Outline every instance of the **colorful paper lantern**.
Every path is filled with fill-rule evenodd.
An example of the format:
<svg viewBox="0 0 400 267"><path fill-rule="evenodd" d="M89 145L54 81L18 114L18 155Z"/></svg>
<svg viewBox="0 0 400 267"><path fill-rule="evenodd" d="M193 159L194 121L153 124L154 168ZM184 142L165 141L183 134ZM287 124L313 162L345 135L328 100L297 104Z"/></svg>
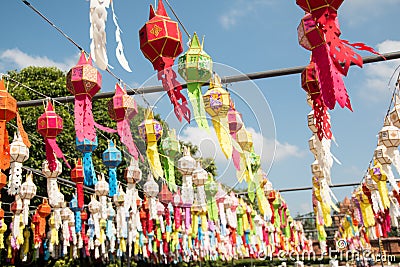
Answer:
<svg viewBox="0 0 400 267"><path fill-rule="evenodd" d="M216 73L210 81L209 90L204 94L203 98L206 112L212 117L213 126L216 132L219 143L226 158L230 158L232 154L232 146L230 141L229 128L227 118L227 114L229 110L230 106L230 98L229 94L226 90L222 88L221 81L220 77Z"/></svg>
<svg viewBox="0 0 400 267"><path fill-rule="evenodd" d="M175 58L184 50L181 43L182 36L177 22L172 21L166 13L162 0L158 0L158 5L156 13L150 4L150 14L149 19L139 32L140 44L140 48L144 55L152 64L154 69L158 71L158 79L161 80L164 88L167 92L172 104L173 104L175 114L179 121L181 121L182 117L188 122L190 122L190 110L187 106L187 101L184 95L181 93L182 87L176 79L176 74L172 69Z"/></svg>
<svg viewBox="0 0 400 267"><path fill-rule="evenodd" d="M161 165L157 145L158 140L162 137L163 129L161 123L154 119L153 113L151 110L147 110L145 116L146 119L138 126L138 130L141 137L147 144L147 149L146 151L149 165L152 172L155 178L163 177L163 171Z"/></svg>
<svg viewBox="0 0 400 267"><path fill-rule="evenodd" d="M207 206L208 216L210 220L216 222L218 219L218 209L215 197L218 191L218 184L214 181L213 176L209 173L208 178L208 179L204 186L206 194L207 200Z"/></svg>
<svg viewBox="0 0 400 267"><path fill-rule="evenodd" d="M117 130L120 137L121 142L127 147L129 153L137 160L138 158L138 150L134 142L130 128L130 121L138 112L137 106L136 102L133 97L128 95L126 91L117 83L115 87L115 94L112 99L108 103L108 112L111 118L117 122Z"/></svg>
<svg viewBox="0 0 400 267"><path fill-rule="evenodd" d="M188 229L190 228L191 220L191 215L190 209L193 204L194 198L194 192L192 182L192 174L194 170L196 165L196 161L191 157L189 148L185 146L183 148L183 157L178 160L178 170L183 174L182 181L182 196L181 194L183 208L185 209L185 228Z"/></svg>
<svg viewBox="0 0 400 267"><path fill-rule="evenodd" d="M110 188L109 192L109 196L112 197L116 194L117 188L117 177L116 170L122 160L122 156L121 153L116 147L113 141L109 139L108 146L108 150L104 151L102 156L103 162L109 169L109 188Z"/></svg>
<svg viewBox="0 0 400 267"><path fill-rule="evenodd" d="M201 45L196 33L195 32L190 42L190 46L187 52L179 57L178 66L178 71L181 76L187 83L188 94L194 113L195 119L199 128L210 129L207 122L201 88L204 83L209 81L212 75L212 67L213 63L211 58L203 49L203 42Z"/></svg>
<svg viewBox="0 0 400 267"><path fill-rule="evenodd" d="M296 2L306 13L301 22L298 28L298 35L300 45L307 49L312 51L312 57L311 61L315 63L317 67L318 79L320 83L323 100L328 108L333 109L337 101L342 108L346 106L351 110L351 104L345 87L342 79L342 75L346 75L352 62L361 67L363 63L361 56L354 52L351 48L356 48L360 50L365 50L377 54L372 48L360 43L351 44L347 41L339 38L341 32L339 26L337 15L337 10L344 0L334 1L323 1L297 0Z"/></svg>
<svg viewBox="0 0 400 267"><path fill-rule="evenodd" d="M69 169L70 167L65 157L56 142L56 136L62 131L63 127L63 120L60 116L55 113L53 106L49 100L45 108L45 112L38 118L37 123L37 130L39 134L43 136L45 140L46 150L46 158L48 162L50 171L54 171L56 168L56 160L55 156L58 158L62 158L68 167Z"/></svg>
<svg viewBox="0 0 400 267"><path fill-rule="evenodd" d="M109 194L109 183L105 180L104 175L101 175L96 185L95 186L95 193L97 197L98 195L101 204L100 207L101 216L103 219L107 219L107 210L106 212L107 204L107 197Z"/></svg>
<svg viewBox="0 0 400 267"><path fill-rule="evenodd" d="M16 194L15 197L15 201L11 203L10 208L10 210L14 215L12 223L13 221L12 235L16 240L19 235L20 231L21 216L20 216L23 210L23 203L21 198L19 194Z"/></svg>
<svg viewBox="0 0 400 267"><path fill-rule="evenodd" d="M20 189L22 177L22 163L29 158L29 149L23 141L18 130L18 134L14 134L14 139L10 146L10 174L9 189L7 190L9 195L14 195L18 193Z"/></svg>
<svg viewBox="0 0 400 267"><path fill-rule="evenodd" d="M78 200L76 195L74 194L69 204L70 209L74 214L75 215L74 219L75 225L74 223L75 228L76 229L74 229L77 234L80 234L82 229L81 208L82 209L79 205Z"/></svg>
<svg viewBox="0 0 400 267"><path fill-rule="evenodd" d="M83 188L84 176L84 172L81 158L79 158L76 163L74 168L71 171L71 179L76 185L77 199L77 203L79 208L82 209L84 205L84 195Z"/></svg>
<svg viewBox="0 0 400 267"><path fill-rule="evenodd" d="M167 137L163 139L161 145L165 155L163 162L164 164L165 178L167 182L169 189L173 192L175 192L177 188L175 181L175 168L174 164L175 156L179 153L180 149L180 145L178 139L177 141L175 129L170 129L168 133Z"/></svg>
<svg viewBox="0 0 400 267"><path fill-rule="evenodd" d="M124 175L125 179L128 184L135 184L141 181L142 177L142 172L139 167L139 163L137 159L131 158L130 164L125 170Z"/></svg>
<svg viewBox="0 0 400 267"><path fill-rule="evenodd" d="M23 202L23 222L25 226L28 226L29 211L29 207L30 201L36 194L37 188L32 179L33 177L32 173L29 173L26 177L26 181L21 185L21 189L19 193L21 198Z"/></svg>
<svg viewBox="0 0 400 267"><path fill-rule="evenodd" d="M87 58L86 57L84 52L82 52L79 60L76 66L73 67L67 74L66 81L67 79L67 88L75 97L75 126L76 136L79 142L82 142L85 138L91 141L95 141L96 135L95 128L95 124L92 112L92 105L91 98L101 89L102 78L100 73L96 68L92 66L92 61L91 57Z"/></svg>
<svg viewBox="0 0 400 267"><path fill-rule="evenodd" d="M159 192L159 187L158 185L154 180L153 176L150 172L147 179L147 180L143 187L144 191L144 192L149 199L149 204L150 218L152 219L156 219L157 215L157 209L156 198Z"/></svg>

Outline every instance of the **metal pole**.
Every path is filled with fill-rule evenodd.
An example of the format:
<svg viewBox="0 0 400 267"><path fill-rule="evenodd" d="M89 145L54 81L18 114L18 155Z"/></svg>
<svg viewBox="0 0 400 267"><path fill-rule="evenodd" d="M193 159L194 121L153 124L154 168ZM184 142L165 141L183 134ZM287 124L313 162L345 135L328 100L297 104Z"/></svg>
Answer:
<svg viewBox="0 0 400 267"><path fill-rule="evenodd" d="M232 83L250 80L254 80L298 74L301 73L306 66L296 66L298 67L293 67L281 69L264 71L252 73L230 76L226 76L221 78L222 83ZM381 56L373 56L363 57L364 64L379 62L392 60L400 58L400 51L395 52L386 53ZM139 94L145 94L159 92L163 92L164 90L162 86L151 86L147 87L139 88L128 90L128 94L132 95ZM41 106L46 99L36 99L38 100L20 101L17 103L19 108L34 106ZM99 99L110 98L114 97L114 92L105 92L97 94L93 97L93 100ZM58 102L65 103L73 102L75 98L74 96L66 96L62 97L57 97L52 99ZM183 84L182 87L187 89L187 84Z"/></svg>

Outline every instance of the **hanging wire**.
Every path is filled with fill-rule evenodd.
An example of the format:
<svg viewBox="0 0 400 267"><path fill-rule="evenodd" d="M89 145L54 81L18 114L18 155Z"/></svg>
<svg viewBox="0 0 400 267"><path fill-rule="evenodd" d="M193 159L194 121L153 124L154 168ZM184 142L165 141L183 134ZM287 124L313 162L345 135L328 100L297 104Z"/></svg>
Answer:
<svg viewBox="0 0 400 267"><path fill-rule="evenodd" d="M178 22L181 26L185 32L189 39L190 40L191 40L191 36L184 25L179 18L174 10L170 4L168 0L165 0L165 1L170 9L174 15Z"/></svg>

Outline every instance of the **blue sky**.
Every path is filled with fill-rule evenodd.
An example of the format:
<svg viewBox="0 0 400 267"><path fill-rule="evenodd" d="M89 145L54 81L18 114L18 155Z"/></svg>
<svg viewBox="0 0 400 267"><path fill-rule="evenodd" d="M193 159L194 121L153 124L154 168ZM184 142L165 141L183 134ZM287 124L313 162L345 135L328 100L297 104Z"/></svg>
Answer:
<svg viewBox="0 0 400 267"><path fill-rule="evenodd" d="M195 30L200 36L205 35L205 50L213 57L221 76L304 65L308 63L310 53L298 45L296 28L303 14L302 10L293 1L271 0L241 0L199 1L169 0L191 35ZM275 159L268 176L276 188L281 188L309 186L311 182L310 165L314 159L306 144L311 135L306 123L306 117L310 109L305 100L305 94L300 87L299 74L231 85L231 89L237 99L238 110L242 112L246 125L254 132L256 151L263 151L264 169L268 169L275 137L277 150ZM332 129L339 146L332 146L333 153L343 164L332 167L332 183L356 182L360 181L376 146L376 136L382 125L390 95L387 83L398 62L391 62L367 65L362 69L352 67L345 81L355 112L339 109L332 111ZM66 71L78 61L78 50L35 14L20 1L10 0L3 2L1 19L2 35L0 46L0 71L4 72L10 69L20 69L30 65L47 66L55 65ZM338 12L343 38L353 42L361 41L383 52L400 50L400 39L396 20L400 6L400 0L346 0ZM139 49L138 31L148 18L149 5L155 1L133 1L113 0L121 31L126 56L133 71L129 74L119 66L114 55L115 46L114 35L115 28L109 12L107 27L108 56L115 73L133 87L158 83L154 77L153 67L144 57ZM31 0L32 4L53 21L85 49L89 50L89 2L84 0L47 0L37 1ZM311 211L310 190L294 193L283 193L293 214ZM158 105L157 111L173 125L182 128L182 138L189 139L204 137L193 125L184 127L179 125L173 117L168 117L170 106L164 97L165 104ZM102 91L114 90L115 80L104 72ZM221 180L231 184L235 179L230 165ZM352 188L334 189L339 199L351 194ZM216 149L217 162L222 170L228 164ZM145 96L151 101L158 100L159 94ZM203 154L211 153L206 144L202 144L205 148ZM268 102L261 101L260 91ZM189 40L184 36L185 43ZM167 12L172 15L167 7Z"/></svg>

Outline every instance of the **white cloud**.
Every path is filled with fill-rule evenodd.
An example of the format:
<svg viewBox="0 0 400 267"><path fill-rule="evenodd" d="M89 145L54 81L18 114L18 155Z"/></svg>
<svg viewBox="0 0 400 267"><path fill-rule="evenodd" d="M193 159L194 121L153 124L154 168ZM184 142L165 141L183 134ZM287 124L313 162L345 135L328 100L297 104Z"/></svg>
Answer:
<svg viewBox="0 0 400 267"><path fill-rule="evenodd" d="M396 75L392 76L394 77L389 85L387 85L394 71L399 64L400 60L391 60L393 61L375 63L365 66L365 73L367 77L360 91L360 93L363 98L376 103L384 100L386 101L390 94L396 79ZM377 47L379 52L382 53L397 51L400 49L400 41L391 40L387 40L378 44Z"/></svg>
<svg viewBox="0 0 400 267"><path fill-rule="evenodd" d="M298 147L286 142L282 143L277 140L272 140L265 137L260 132L256 132L253 128L246 128L252 135L255 152L261 156L261 160L269 166L273 158L276 163L292 157L302 157L305 153ZM228 161L225 157L220 148L215 132L212 127L209 133L202 129L195 127L187 127L177 134L181 140L189 141L196 145L200 148L201 156L214 158L215 162L218 164L228 164Z"/></svg>
<svg viewBox="0 0 400 267"><path fill-rule="evenodd" d="M343 5L339 11L340 12L342 11L344 16L350 24L359 24L364 22L367 20L371 20L371 18L375 18L379 16L384 15L386 10L397 7L400 2L400 0L378 0L380 1L372 0L351 0L349 1L344 1Z"/></svg>
<svg viewBox="0 0 400 267"><path fill-rule="evenodd" d="M239 20L245 18L250 15L257 11L262 5L270 4L274 0L237 0L233 2L235 3L230 4L230 7L226 9L226 11L219 17L219 21L225 29L229 29L236 25Z"/></svg>
<svg viewBox="0 0 400 267"><path fill-rule="evenodd" d="M17 48L9 49L3 51L0 55L0 64L2 68L10 68L8 69L16 68L21 69L29 66L52 67L56 67L64 71L68 70L75 65L77 58L71 57L63 62L57 62L51 59L46 56L36 56L30 55L22 51Z"/></svg>

